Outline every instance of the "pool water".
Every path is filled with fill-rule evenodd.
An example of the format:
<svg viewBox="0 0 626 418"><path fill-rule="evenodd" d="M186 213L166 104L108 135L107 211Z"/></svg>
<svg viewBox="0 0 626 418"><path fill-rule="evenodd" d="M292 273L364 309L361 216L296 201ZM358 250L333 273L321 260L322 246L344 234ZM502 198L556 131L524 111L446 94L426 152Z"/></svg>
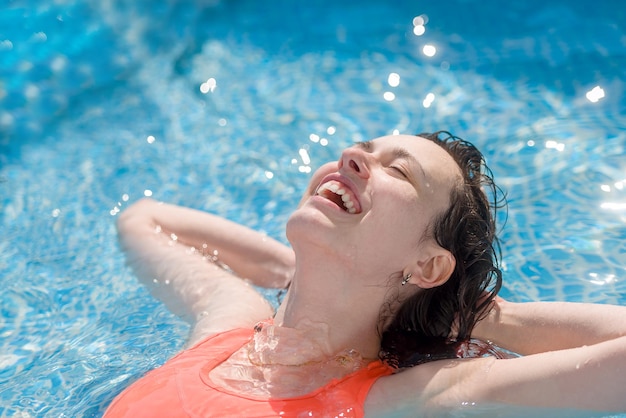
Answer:
<svg viewBox="0 0 626 418"><path fill-rule="evenodd" d="M182 347L189 327L150 296L126 268L113 228L118 212L144 195L213 212L263 231L284 242L284 224L313 170L352 142L396 132L411 133L445 129L471 141L483 149L499 183L506 190L510 206L502 236L505 277L503 296L514 301L557 300L626 304L626 10L619 0L536 1L454 0L443 2L242 0L150 1L142 2L75 0L49 2L4 0L0 18L0 417L99 416L113 397L141 375L164 362Z"/></svg>

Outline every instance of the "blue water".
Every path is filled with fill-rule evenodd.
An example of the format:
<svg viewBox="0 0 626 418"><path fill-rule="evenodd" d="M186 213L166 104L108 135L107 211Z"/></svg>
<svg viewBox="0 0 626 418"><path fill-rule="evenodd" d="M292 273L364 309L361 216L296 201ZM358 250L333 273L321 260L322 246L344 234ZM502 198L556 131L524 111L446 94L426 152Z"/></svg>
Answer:
<svg viewBox="0 0 626 418"><path fill-rule="evenodd" d="M599 0L502 2L494 0L408 1L291 1L219 0L126 2L121 0L3 1L0 7L0 331L0 417L100 416L111 399L132 381L163 362L182 347L188 327L149 295L126 269L113 227L117 212L144 195L211 211L261 230L284 242L283 226L309 176L309 172L353 142L399 131L407 133L447 129L482 147L511 205L502 235L505 272L504 296L514 301L560 300L626 304L626 10L620 1ZM423 52L426 45L436 48L432 57Z"/></svg>

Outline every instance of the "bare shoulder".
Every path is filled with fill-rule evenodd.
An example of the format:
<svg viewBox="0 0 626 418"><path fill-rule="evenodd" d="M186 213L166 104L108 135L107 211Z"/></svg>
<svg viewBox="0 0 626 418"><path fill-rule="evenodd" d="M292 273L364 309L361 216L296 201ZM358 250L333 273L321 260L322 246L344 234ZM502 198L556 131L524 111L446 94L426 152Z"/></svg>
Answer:
<svg viewBox="0 0 626 418"><path fill-rule="evenodd" d="M273 309L267 299L256 290L249 281L244 280L229 272L217 270L209 280L205 280L195 288L194 292L198 297L191 306L195 316L187 345L190 346L212 335L237 328L253 328L257 322L273 317Z"/></svg>

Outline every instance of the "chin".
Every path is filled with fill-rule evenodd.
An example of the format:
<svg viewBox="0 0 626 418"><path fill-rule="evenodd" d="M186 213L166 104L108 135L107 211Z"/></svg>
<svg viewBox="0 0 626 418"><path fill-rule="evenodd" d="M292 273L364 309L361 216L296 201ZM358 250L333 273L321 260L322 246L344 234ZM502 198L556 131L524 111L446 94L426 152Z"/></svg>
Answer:
<svg viewBox="0 0 626 418"><path fill-rule="evenodd" d="M305 205L303 205L292 213L286 224L286 236L292 247L296 247L296 244L306 241L312 241L321 244L325 242L332 242L332 237L330 231L335 227L326 216L318 209Z"/></svg>

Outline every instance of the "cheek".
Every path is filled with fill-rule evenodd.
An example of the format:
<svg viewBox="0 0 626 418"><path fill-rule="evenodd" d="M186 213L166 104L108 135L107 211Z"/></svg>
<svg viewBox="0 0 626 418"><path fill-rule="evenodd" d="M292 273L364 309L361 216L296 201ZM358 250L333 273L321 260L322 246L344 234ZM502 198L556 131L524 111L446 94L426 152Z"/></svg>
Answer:
<svg viewBox="0 0 626 418"><path fill-rule="evenodd" d="M421 214L415 211L408 211L408 210L398 214L396 212L395 216L390 217L386 227L397 244L406 247L414 248L419 243L424 233L425 225L424 219Z"/></svg>
<svg viewBox="0 0 626 418"><path fill-rule="evenodd" d="M361 236L362 241L370 243L360 249L362 258L379 261L384 259L384 267L392 272L396 272L404 268L411 260L418 250L422 231L414 213L408 211L401 211L395 210L392 212L387 212L381 217L371 223L366 236Z"/></svg>
<svg viewBox="0 0 626 418"><path fill-rule="evenodd" d="M380 213L383 220L378 226L376 233L380 234L380 237L387 237L398 245L414 247L418 245L429 224L433 212L427 202L421 202L414 194L380 196L386 203L384 208L380 208Z"/></svg>

